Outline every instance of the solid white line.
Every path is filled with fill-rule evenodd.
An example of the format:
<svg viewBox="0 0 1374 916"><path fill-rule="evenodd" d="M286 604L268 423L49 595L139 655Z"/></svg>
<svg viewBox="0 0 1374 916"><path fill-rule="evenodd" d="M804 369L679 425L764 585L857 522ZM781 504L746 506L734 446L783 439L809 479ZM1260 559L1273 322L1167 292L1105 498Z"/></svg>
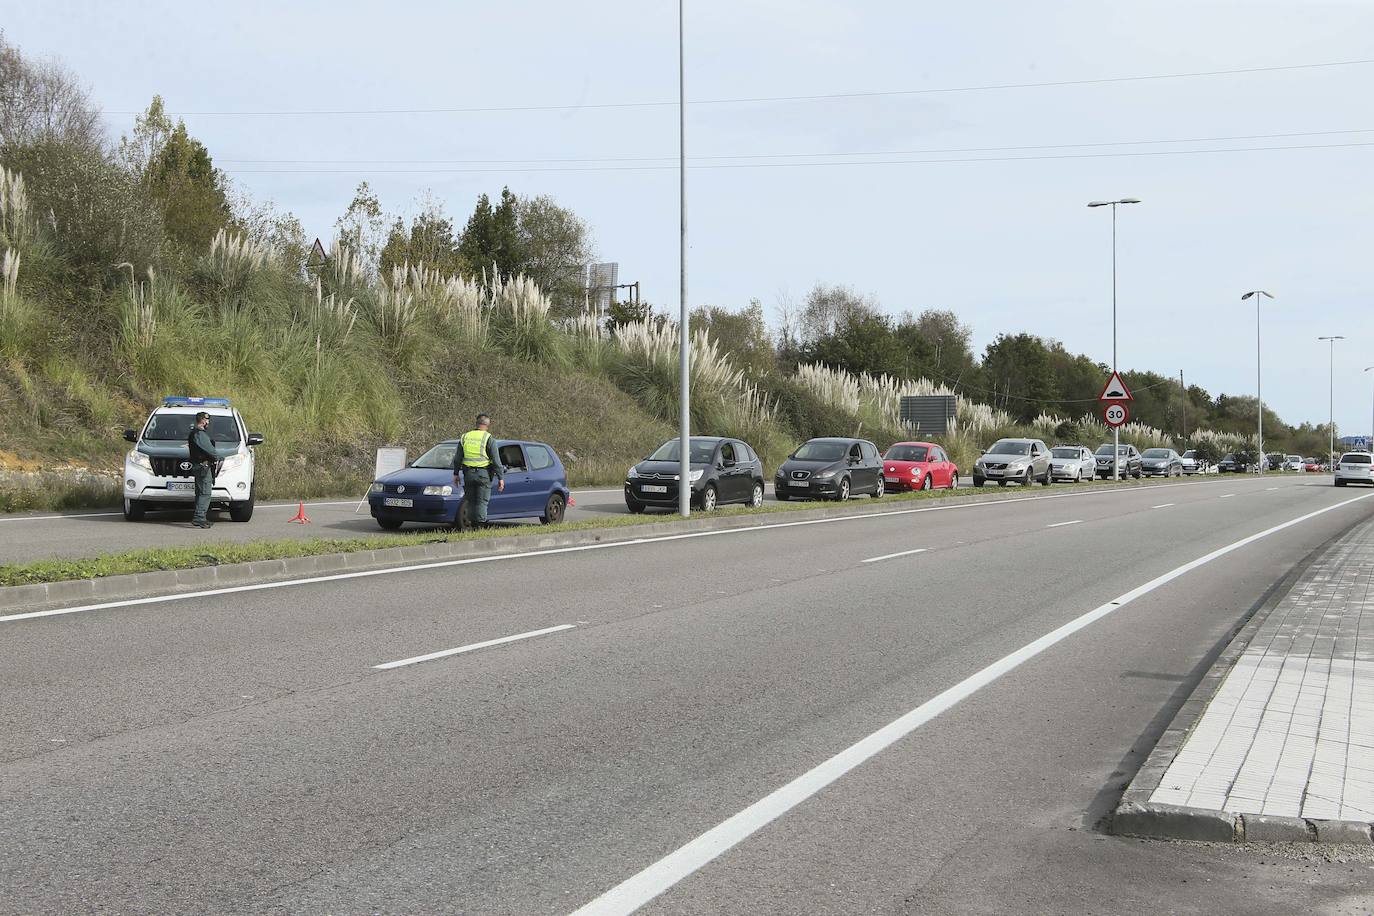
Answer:
<svg viewBox="0 0 1374 916"><path fill-rule="evenodd" d="M1275 491L1281 488L1277 487L1269 487L1265 489L1267 490L1265 491Z"/></svg>
<svg viewBox="0 0 1374 916"><path fill-rule="evenodd" d="M1048 524L1045 528L1054 528L1078 524L1083 522L1080 520L1072 520L1056 523Z"/></svg>
<svg viewBox="0 0 1374 916"><path fill-rule="evenodd" d="M0 623L125 607L174 602L226 595L435 569L668 542L868 519L880 519L932 512L949 511L1078 497L1135 492L1134 488L1093 490L1046 495L979 500L960 504L863 513L758 525L554 548L390 567L161 595L0 616ZM1199 485L1191 483L1156 485L1154 489Z"/></svg>
<svg viewBox="0 0 1374 916"><path fill-rule="evenodd" d="M1160 509L1173 506L1176 504L1174 503L1167 503L1158 505L1150 507L1153 509Z"/></svg>
<svg viewBox="0 0 1374 916"><path fill-rule="evenodd" d="M489 640L460 647L430 653L423 655L372 666L376 670L387 670L473 651L489 647L576 628L571 624L565 624Z"/></svg>
<svg viewBox="0 0 1374 916"><path fill-rule="evenodd" d="M709 830L575 911L574 916L608 916L632 913L743 840L948 709L1037 655L1123 606L1185 574L1260 539L1330 511L1344 507L1374 495L1368 494L1311 512L1226 545L1159 576L1086 613L996 661L940 693Z"/></svg>
<svg viewBox="0 0 1374 916"><path fill-rule="evenodd" d="M919 548L891 554L865 559L861 562L866 563L872 563L888 559L917 554L927 552L928 548Z"/></svg>
<svg viewBox="0 0 1374 916"><path fill-rule="evenodd" d="M1229 498L1235 495L1234 493L1229 493L1227 494L1223 494L1218 497L1219 498Z"/></svg>
<svg viewBox="0 0 1374 916"><path fill-rule="evenodd" d="M44 520L55 520L118 516L123 512L115 511L113 512L78 513L59 514L39 516L27 516L7 518L0 518L0 522L28 522ZM304 502L307 508L311 507L345 505L355 505L357 501L349 500L345 501ZM258 504L257 509L269 509L284 508L295 509L299 506L297 501L289 503L276 503ZM193 506L189 502L182 506L177 506L189 511Z"/></svg>

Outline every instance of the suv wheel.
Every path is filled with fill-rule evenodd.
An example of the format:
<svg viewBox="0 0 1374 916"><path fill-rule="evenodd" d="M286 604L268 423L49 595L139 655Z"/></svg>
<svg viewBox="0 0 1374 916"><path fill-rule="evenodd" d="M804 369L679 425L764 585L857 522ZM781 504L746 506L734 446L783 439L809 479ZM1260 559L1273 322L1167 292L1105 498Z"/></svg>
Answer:
<svg viewBox="0 0 1374 916"><path fill-rule="evenodd" d="M1028 487L1032 485L1034 479L1033 476L1033 468L1028 467L1025 473L1024 479L1021 482L1023 486Z"/></svg>
<svg viewBox="0 0 1374 916"><path fill-rule="evenodd" d="M1052 464L1047 470L1041 482L1043 486L1050 486L1053 482L1053 468Z"/></svg>
<svg viewBox="0 0 1374 916"><path fill-rule="evenodd" d="M229 507L230 518L235 522L248 522L251 518L253 514L255 506L255 493L253 489L250 489L249 497L246 501L230 502Z"/></svg>
<svg viewBox="0 0 1374 916"><path fill-rule="evenodd" d="M135 499L125 498L123 502L123 514L125 519L129 521L141 521L145 515L146 508L143 502Z"/></svg>

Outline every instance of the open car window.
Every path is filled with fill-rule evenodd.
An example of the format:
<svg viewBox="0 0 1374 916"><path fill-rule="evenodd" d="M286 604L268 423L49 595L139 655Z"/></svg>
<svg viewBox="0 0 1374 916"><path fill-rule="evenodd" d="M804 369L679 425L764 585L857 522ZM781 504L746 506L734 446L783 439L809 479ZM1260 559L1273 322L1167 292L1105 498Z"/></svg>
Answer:
<svg viewBox="0 0 1374 916"><path fill-rule="evenodd" d="M502 466L508 469L514 469L523 470L527 469L522 447L517 444L507 444L499 448L498 456Z"/></svg>

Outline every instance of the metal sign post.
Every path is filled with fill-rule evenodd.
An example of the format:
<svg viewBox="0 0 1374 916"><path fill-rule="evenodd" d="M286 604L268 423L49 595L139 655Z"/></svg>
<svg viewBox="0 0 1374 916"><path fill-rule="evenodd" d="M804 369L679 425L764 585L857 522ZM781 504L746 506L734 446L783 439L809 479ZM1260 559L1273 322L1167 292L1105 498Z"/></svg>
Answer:
<svg viewBox="0 0 1374 916"><path fill-rule="evenodd" d="M1113 479L1119 481L1120 477L1119 460L1120 456L1119 435L1119 427L1128 421L1129 413L1126 403L1134 400L1120 373L1114 369L1099 396L1099 401L1104 404L1103 419L1113 429Z"/></svg>

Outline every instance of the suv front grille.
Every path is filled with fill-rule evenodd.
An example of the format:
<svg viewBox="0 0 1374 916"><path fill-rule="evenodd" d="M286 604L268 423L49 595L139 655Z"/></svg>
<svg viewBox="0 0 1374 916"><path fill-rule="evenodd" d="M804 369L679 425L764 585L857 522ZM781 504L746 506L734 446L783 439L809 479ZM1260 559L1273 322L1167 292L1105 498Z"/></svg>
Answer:
<svg viewBox="0 0 1374 916"><path fill-rule="evenodd" d="M183 458L161 457L150 457L154 473L161 477L192 477L193 466L189 459Z"/></svg>

